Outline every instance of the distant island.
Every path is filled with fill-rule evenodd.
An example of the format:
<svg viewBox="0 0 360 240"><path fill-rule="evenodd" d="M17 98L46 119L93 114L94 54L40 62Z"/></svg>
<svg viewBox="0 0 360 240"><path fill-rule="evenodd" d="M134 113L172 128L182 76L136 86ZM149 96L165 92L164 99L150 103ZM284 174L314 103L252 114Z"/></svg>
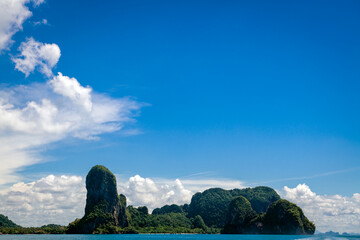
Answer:
<svg viewBox="0 0 360 240"><path fill-rule="evenodd" d="M150 215L146 206L139 207L127 206L126 196L117 193L116 179L113 173L104 166L96 165L89 172L86 178L87 197L84 216L71 222L67 227L51 224L38 228L22 228L4 216L0 214L0 233L7 234L39 234L43 233L94 234L119 234L126 233L130 234L143 233L192 233L211 234L215 233L230 234L278 234L301 235L312 235L315 231L315 225L307 219L300 207L282 198L271 188L263 186L252 188L226 190L219 188L212 188L200 193L193 195L190 204L178 205L168 205L154 209Z"/></svg>
<svg viewBox="0 0 360 240"><path fill-rule="evenodd" d="M332 231L329 231L324 233L320 232L315 232L316 235L324 236L328 236L332 237L333 236L338 237L336 236L349 237L347 236L359 237L360 235L359 233L349 233L345 232L341 233Z"/></svg>

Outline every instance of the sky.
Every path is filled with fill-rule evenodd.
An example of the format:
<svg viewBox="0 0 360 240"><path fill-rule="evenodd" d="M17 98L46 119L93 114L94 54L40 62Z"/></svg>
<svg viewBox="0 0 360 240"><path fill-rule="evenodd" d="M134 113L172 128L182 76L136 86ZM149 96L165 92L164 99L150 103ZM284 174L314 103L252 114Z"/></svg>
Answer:
<svg viewBox="0 0 360 240"><path fill-rule="evenodd" d="M0 156L0 211L21 225L56 223L65 224L83 215L85 200L84 178L91 167L97 164L106 165L117 177L119 192L125 193L130 203L136 206L147 205L150 209L171 203L183 204L190 201L192 194L210 187L237 188L265 185L276 189L282 197L298 204L321 231L360 232L360 107L360 67L360 3L356 1L159 1L110 1L0 0Z"/></svg>

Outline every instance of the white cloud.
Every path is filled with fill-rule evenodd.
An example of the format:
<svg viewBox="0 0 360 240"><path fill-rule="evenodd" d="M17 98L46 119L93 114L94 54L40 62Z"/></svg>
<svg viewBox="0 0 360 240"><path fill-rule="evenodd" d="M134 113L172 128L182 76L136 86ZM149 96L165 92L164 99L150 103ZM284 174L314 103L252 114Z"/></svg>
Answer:
<svg viewBox="0 0 360 240"><path fill-rule="evenodd" d="M305 184L300 184L294 188L284 187L284 195L283 197L295 203L302 208L305 214L310 220L314 222L318 230L322 232L333 230L333 231L344 232L359 232L360 226L360 194L356 193L351 197L346 197L339 195L334 195L330 196L326 195L319 195L311 191L311 189Z"/></svg>
<svg viewBox="0 0 360 240"><path fill-rule="evenodd" d="M61 224L66 225L77 217L81 217L84 213L84 209L86 196L86 191L83 178L82 177L76 176L58 176L50 175L36 181L28 183L20 182L15 184L5 191L0 193L0 212L8 217L16 223L23 226L39 226L50 223Z"/></svg>
<svg viewBox="0 0 360 240"><path fill-rule="evenodd" d="M48 25L49 24L47 19L43 19L40 21L34 21L33 24L34 26L43 25Z"/></svg>
<svg viewBox="0 0 360 240"><path fill-rule="evenodd" d="M29 18L32 14L26 5L28 3L32 1L28 0L1 0L0 3L0 51L4 50L9 48L13 41L11 39L13 35L17 32L22 29L22 26L25 20ZM33 0L34 6L37 6L44 2L44 0Z"/></svg>
<svg viewBox="0 0 360 240"><path fill-rule="evenodd" d="M136 206L147 206L151 212L154 208L161 207L167 204L176 204L181 205L186 203L190 203L192 195L197 192L201 192L209 188L220 187L225 189L242 188L245 186L240 181L228 179L181 179L156 179L144 178L138 175L131 177L127 180L122 180L118 176L118 186L119 192L127 196L128 200L128 204Z"/></svg>
<svg viewBox="0 0 360 240"><path fill-rule="evenodd" d="M86 139L95 139L99 134L117 131L123 129L125 124L134 121L133 117L140 108L141 104L128 98L115 99L91 91L91 87L82 87L75 78L70 78L60 73L47 83L36 83L26 86L20 86L4 89L0 89L0 140L1 144L0 149L0 184L13 182L17 180L16 171L22 168L43 161L39 155L41 148L47 144L71 137Z"/></svg>
<svg viewBox="0 0 360 240"><path fill-rule="evenodd" d="M75 103L83 107L87 111L91 112L92 108L91 93L92 89L89 87L85 87L81 86L79 82L74 78L70 78L59 73L57 77L56 75L49 83L52 87L55 93L57 93L63 96L68 98Z"/></svg>
<svg viewBox="0 0 360 240"><path fill-rule="evenodd" d="M34 6L38 6L46 1L44 0L32 0L32 1L34 4Z"/></svg>
<svg viewBox="0 0 360 240"><path fill-rule="evenodd" d="M37 66L38 70L44 74L49 77L53 75L52 73L52 69L57 63L61 55L60 49L57 44L46 44L36 41L32 38L28 38L27 41L21 43L19 50L21 52L19 56L11 59L15 64L15 68L23 73L27 76L34 71Z"/></svg>
<svg viewBox="0 0 360 240"><path fill-rule="evenodd" d="M128 181L124 182L118 180L118 189L119 193L123 193L127 197L128 205L141 206L147 206L150 212L155 208L160 207L167 204L180 204L189 203L193 194L190 190L184 188L182 182L178 179L174 180L170 180L166 183L158 183L149 178L144 178L138 175L133 176L135 177L130 177Z"/></svg>

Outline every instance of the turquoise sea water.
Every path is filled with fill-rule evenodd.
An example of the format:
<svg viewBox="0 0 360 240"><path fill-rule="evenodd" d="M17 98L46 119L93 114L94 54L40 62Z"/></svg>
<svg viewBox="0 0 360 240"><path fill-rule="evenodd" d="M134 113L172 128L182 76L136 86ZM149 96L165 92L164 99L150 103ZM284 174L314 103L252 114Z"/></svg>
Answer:
<svg viewBox="0 0 360 240"><path fill-rule="evenodd" d="M360 240L360 236L323 236L319 235L309 236L287 235L199 235L201 234L188 235L156 234L127 235L123 234L124 235L0 235L0 240L299 240Z"/></svg>

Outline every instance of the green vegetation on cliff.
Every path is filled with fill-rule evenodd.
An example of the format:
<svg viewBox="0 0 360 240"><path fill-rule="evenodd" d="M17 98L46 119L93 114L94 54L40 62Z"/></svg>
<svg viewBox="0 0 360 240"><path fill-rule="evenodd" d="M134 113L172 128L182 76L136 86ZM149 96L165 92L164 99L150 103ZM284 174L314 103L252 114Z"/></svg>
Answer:
<svg viewBox="0 0 360 240"><path fill-rule="evenodd" d="M173 204L171 205L166 205L160 208L155 208L152 212L153 215L161 214L172 213L183 213L184 211L181 206L175 205L177 204Z"/></svg>
<svg viewBox="0 0 360 240"><path fill-rule="evenodd" d="M16 224L12 221L6 216L0 214L0 234L64 234L66 229L65 227L60 225L54 224L49 224L39 227L22 227Z"/></svg>
<svg viewBox="0 0 360 240"><path fill-rule="evenodd" d="M192 198L191 202L189 206L189 216L192 217L199 215L202 217L207 226L223 227L225 223L229 205L231 201L234 197L242 196L246 198L250 203L252 208L258 213L265 212L270 204L280 199L280 197L272 188L266 187L256 187L254 188L236 189L230 190L226 190L219 188L215 188L209 189L201 193L196 193Z"/></svg>
<svg viewBox="0 0 360 240"><path fill-rule="evenodd" d="M222 232L225 233L249 233L250 231L252 220L256 218L257 217L257 213L253 210L251 205L249 201L244 197L243 196L240 196L236 197L230 202L227 214L226 223Z"/></svg>
<svg viewBox="0 0 360 240"><path fill-rule="evenodd" d="M64 226L53 224L49 224L41 227L19 227L21 226L13 227L0 227L0 234L65 234L66 227Z"/></svg>
<svg viewBox="0 0 360 240"><path fill-rule="evenodd" d="M20 226L16 224L8 218L8 217L1 214L0 215L0 227L5 228L11 228L20 227Z"/></svg>
<svg viewBox="0 0 360 240"><path fill-rule="evenodd" d="M125 227L126 223L126 217L125 213L126 203L126 199L123 195L119 197L117 190L116 179L112 172L105 167L96 164L89 172L86 178L87 199L86 200L85 214L83 218L74 220L76 221L70 223L67 229L67 233L96 233L103 230L111 233L116 232L116 227Z"/></svg>
<svg viewBox="0 0 360 240"><path fill-rule="evenodd" d="M126 227L128 223L127 222L126 213L126 209L127 203L126 196L122 194L119 195L119 200L120 206L118 216L118 226L125 227Z"/></svg>
<svg viewBox="0 0 360 240"><path fill-rule="evenodd" d="M194 228L199 228L203 230L203 231L208 233L209 231L210 233L210 229L208 228L200 215L198 215L193 218L192 219L192 223Z"/></svg>
<svg viewBox="0 0 360 240"><path fill-rule="evenodd" d="M301 208L294 204L286 200L282 199L272 204L269 208L264 217L264 233L279 234L302 234L314 234L315 230L315 225L307 219L303 212Z"/></svg>
<svg viewBox="0 0 360 240"><path fill-rule="evenodd" d="M154 214L148 214L147 207L141 207L135 208L132 206L127 207L127 216L129 227L139 233L207 233L209 229L207 227L199 215L197 218L191 219L187 217L183 212L174 212Z"/></svg>
<svg viewBox="0 0 360 240"><path fill-rule="evenodd" d="M202 193L197 193L192 197L191 202L189 206L188 215L190 217L195 217L196 215L200 215L204 221L207 226L222 227L225 222L226 213L230 202L232 198L232 196L229 191L219 188L213 188L207 190Z"/></svg>
<svg viewBox="0 0 360 240"><path fill-rule="evenodd" d="M91 169L86 178L87 199L86 200L85 215L90 214L95 208L99 209L100 207L102 211L107 212L112 212L115 205L115 208L119 203L119 198L117 192L116 179L110 170L103 166L97 165Z"/></svg>
<svg viewBox="0 0 360 240"><path fill-rule="evenodd" d="M258 186L258 187L251 188L237 189L230 190L231 195L234 197L238 196L242 196L246 198L250 203L253 210L254 210L258 213L262 213L266 212L271 203L272 203L280 199L280 197L276 192L275 190L269 187L262 186Z"/></svg>

